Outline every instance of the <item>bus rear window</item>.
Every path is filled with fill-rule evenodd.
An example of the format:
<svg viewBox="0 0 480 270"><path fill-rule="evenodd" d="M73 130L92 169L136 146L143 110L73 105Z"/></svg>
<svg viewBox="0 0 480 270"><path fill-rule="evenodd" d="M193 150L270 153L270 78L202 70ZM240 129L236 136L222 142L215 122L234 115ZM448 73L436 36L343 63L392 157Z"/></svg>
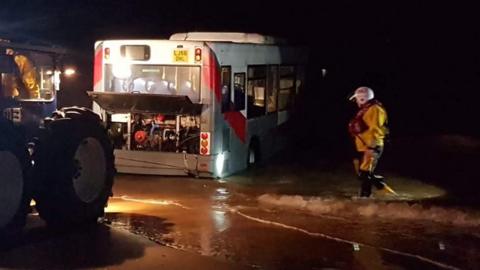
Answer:
<svg viewBox="0 0 480 270"><path fill-rule="evenodd" d="M196 103L200 101L200 66L145 65L134 65L126 66L115 64L107 64L105 67L105 90L110 92L131 93L159 94L168 95L177 95L188 96L192 102Z"/></svg>
<svg viewBox="0 0 480 270"><path fill-rule="evenodd" d="M147 45L123 45L120 47L121 55L121 56L127 59L132 60L149 60L150 58L150 47Z"/></svg>

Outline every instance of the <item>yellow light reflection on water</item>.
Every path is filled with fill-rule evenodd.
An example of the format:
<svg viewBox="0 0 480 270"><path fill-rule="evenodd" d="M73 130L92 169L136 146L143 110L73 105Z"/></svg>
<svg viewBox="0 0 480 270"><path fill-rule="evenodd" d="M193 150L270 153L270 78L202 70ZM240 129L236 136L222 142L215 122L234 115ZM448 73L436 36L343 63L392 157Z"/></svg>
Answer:
<svg viewBox="0 0 480 270"><path fill-rule="evenodd" d="M117 197L112 197L109 202L108 206L105 210L105 212L133 212L143 210L153 205L156 206L175 206L180 207L184 209L191 209L191 208L171 200L153 199L148 199L138 198L127 196L121 196Z"/></svg>

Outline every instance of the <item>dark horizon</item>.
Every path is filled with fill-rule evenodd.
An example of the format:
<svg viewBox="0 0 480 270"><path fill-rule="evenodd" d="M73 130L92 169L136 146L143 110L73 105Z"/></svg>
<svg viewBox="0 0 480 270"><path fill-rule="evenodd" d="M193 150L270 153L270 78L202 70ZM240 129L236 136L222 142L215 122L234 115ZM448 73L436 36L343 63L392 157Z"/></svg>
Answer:
<svg viewBox="0 0 480 270"><path fill-rule="evenodd" d="M336 133L344 131L344 126L355 107L347 101L347 95L360 85L369 85L389 110L393 134L409 135L423 133L458 133L478 136L480 132L473 124L476 114L476 92L480 87L479 78L480 54L476 48L480 46L480 30L476 27L474 9L467 6L419 3L408 5L385 3L328 2L316 4L300 1L293 5L274 3L247 2L241 5L210 4L194 1L183 2L180 16L176 2L160 3L150 1L121 1L73 1L54 3L50 1L6 1L0 11L0 37L16 40L40 41L65 46L74 52L72 60L79 70L77 81L64 81L64 91L59 93L60 103L88 106L89 101L84 91L91 89L93 46L95 40L115 38L168 38L171 33L190 31L224 31L253 32L283 37L294 43L308 46L310 56L308 86L303 102L304 125L320 122L309 129L321 135L326 125L333 126ZM318 75L324 67L328 72L325 80L320 80ZM325 114L317 109L323 107Z"/></svg>

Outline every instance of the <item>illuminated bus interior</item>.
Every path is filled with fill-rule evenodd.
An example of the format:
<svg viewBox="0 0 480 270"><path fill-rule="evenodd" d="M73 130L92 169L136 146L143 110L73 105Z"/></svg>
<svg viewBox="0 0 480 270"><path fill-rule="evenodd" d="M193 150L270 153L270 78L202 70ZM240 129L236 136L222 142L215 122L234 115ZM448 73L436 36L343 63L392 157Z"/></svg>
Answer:
<svg viewBox="0 0 480 270"><path fill-rule="evenodd" d="M105 90L110 92L129 93L141 93L152 94L173 95L188 96L191 101L195 103L199 102L200 98L200 66L178 66L156 65L135 65L107 64L105 68Z"/></svg>

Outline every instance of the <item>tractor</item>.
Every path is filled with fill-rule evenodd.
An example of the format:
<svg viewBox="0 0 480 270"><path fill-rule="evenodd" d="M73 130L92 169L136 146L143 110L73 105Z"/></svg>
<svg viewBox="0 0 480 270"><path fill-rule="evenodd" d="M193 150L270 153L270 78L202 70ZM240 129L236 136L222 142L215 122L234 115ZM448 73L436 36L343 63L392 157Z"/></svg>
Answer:
<svg viewBox="0 0 480 270"><path fill-rule="evenodd" d="M62 61L67 52L62 48L43 45L21 44L0 39L0 73L1 77L0 92L0 237L14 235L22 230L26 222L26 215L32 211L32 199L40 216L49 225L64 227L96 223L104 214L104 209L112 193L112 189L115 170L112 144L107 135L107 131L98 115L88 108L76 107L68 107L57 109L56 93L60 88Z"/></svg>

